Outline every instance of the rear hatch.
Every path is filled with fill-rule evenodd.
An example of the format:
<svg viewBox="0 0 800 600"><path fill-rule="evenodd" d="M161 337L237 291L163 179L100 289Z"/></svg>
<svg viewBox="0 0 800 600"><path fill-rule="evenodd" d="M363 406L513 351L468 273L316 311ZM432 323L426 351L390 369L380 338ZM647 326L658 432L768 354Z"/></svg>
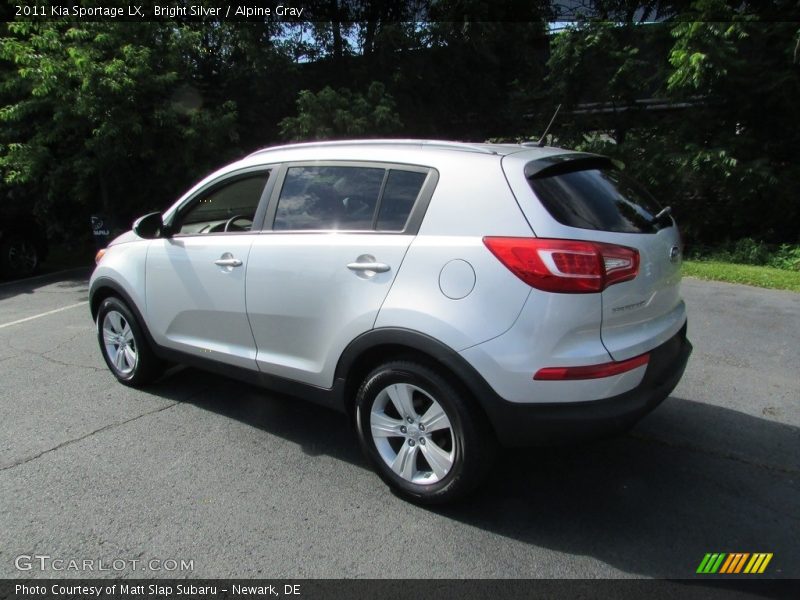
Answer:
<svg viewBox="0 0 800 600"><path fill-rule="evenodd" d="M536 235L541 238L574 239L614 244L635 249L639 254L639 273L634 279L613 284L601 292L602 312L601 339L613 360L623 360L642 354L663 343L679 331L685 320L685 308L680 296L681 241L677 227L670 213L640 186L614 167L607 158L580 153L568 153L531 156L527 151L505 157L503 168L522 210Z"/></svg>

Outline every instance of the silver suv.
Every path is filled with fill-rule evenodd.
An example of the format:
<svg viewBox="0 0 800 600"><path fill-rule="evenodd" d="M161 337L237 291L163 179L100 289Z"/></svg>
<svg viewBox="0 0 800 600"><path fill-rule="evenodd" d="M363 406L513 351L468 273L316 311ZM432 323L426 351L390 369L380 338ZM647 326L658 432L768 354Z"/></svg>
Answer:
<svg viewBox="0 0 800 600"><path fill-rule="evenodd" d="M146 214L102 253L91 280L90 303L104 360L121 383L138 387L158 377L167 362L190 364L333 407L351 416L364 452L384 481L403 497L425 503L446 502L471 491L489 470L498 444L513 446L550 443L624 430L660 403L678 383L692 349L686 337L686 308L679 294L681 242L672 216L604 157L547 147L396 140L296 144L261 150L206 177L163 213Z"/></svg>

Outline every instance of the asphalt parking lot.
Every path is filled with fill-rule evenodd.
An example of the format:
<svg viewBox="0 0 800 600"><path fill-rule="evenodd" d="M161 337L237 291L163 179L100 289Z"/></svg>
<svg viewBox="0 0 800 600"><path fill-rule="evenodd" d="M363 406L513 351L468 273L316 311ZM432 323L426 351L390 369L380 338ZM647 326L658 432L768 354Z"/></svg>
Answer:
<svg viewBox="0 0 800 600"><path fill-rule="evenodd" d="M626 436L581 447L507 452L488 483L469 503L430 511L396 499L367 467L344 417L312 405L191 369L177 369L144 392L118 385L101 360L88 310L86 275L74 272L0 286L0 577L156 576L305 578L310 577L466 578L479 577L691 577L706 552L774 552L765 576L800 578L800 294L693 280L683 281L695 351L683 381L665 403ZM92 572L17 569L19 555L124 563L124 568ZM191 560L191 569L168 571L163 564Z"/></svg>

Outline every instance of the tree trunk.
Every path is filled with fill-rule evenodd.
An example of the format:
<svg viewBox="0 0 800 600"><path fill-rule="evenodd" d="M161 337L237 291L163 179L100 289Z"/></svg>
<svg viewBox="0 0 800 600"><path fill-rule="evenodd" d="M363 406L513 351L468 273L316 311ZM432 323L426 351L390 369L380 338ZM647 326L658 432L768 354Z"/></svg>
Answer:
<svg viewBox="0 0 800 600"><path fill-rule="evenodd" d="M107 180L104 171L100 170L98 173L101 201L102 212L105 218L110 218L112 209L110 199Z"/></svg>
<svg viewBox="0 0 800 600"><path fill-rule="evenodd" d="M336 21L331 24L333 36L333 56L336 61L340 61L343 56L343 41L341 31L341 22Z"/></svg>

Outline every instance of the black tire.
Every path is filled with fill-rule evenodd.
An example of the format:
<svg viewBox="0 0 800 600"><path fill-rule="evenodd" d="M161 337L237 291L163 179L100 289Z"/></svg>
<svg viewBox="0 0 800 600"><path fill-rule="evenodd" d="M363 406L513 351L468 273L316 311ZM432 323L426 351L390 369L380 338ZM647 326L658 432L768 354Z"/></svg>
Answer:
<svg viewBox="0 0 800 600"><path fill-rule="evenodd" d="M399 360L385 363L368 374L357 393L355 415L357 432L362 450L378 474L396 494L415 503L428 505L448 503L465 497L483 481L493 463L497 449L495 437L482 414L475 406L472 400L445 376L428 366L412 361ZM434 403L438 403L449 421L449 428L433 432L421 430L420 425ZM390 390L406 390L414 406L413 423L398 411L396 402L390 398ZM428 457L434 449L438 452L444 449L452 461L445 475L437 475ZM392 433L375 437L372 432L372 419L390 417ZM412 473L400 474L389 464L393 452L395 465L413 463ZM401 430L400 423L404 423L402 434L395 435L394 426ZM400 453L412 456L409 461L401 460Z"/></svg>
<svg viewBox="0 0 800 600"><path fill-rule="evenodd" d="M143 328L127 305L119 298L112 296L103 300L98 310L97 329L98 340L102 356L112 373L122 384L133 387L139 387L147 384L158 378L163 373L163 364L153 352L143 332ZM107 325L115 332L122 336L127 332L125 325L129 328L132 343L125 342L133 351L135 358L134 362L127 359L131 354L119 351L120 345L112 343L107 345L105 337ZM122 355L120 359L123 364L115 363L114 348ZM122 323L121 327L116 323Z"/></svg>
<svg viewBox="0 0 800 600"><path fill-rule="evenodd" d="M6 277L12 278L21 278L33 275L38 269L40 261L39 251L34 241L17 234L13 234L6 238L0 245L0 273Z"/></svg>

